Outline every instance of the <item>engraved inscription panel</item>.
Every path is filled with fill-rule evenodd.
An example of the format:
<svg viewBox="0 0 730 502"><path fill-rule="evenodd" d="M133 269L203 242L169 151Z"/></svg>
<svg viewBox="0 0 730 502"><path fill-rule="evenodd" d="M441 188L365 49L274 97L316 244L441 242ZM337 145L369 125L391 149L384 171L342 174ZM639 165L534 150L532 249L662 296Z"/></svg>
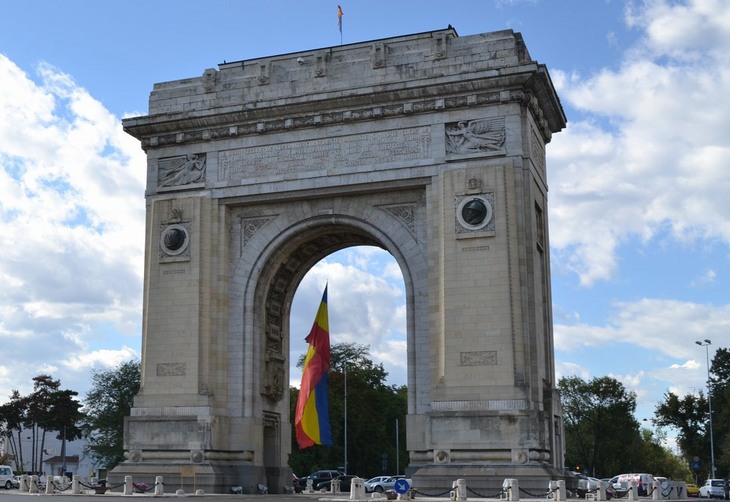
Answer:
<svg viewBox="0 0 730 502"><path fill-rule="evenodd" d="M497 365L497 351L473 351L471 352L460 352L460 366L474 366Z"/></svg>
<svg viewBox="0 0 730 502"><path fill-rule="evenodd" d="M186 372L186 363L157 363L157 376L185 376Z"/></svg>
<svg viewBox="0 0 730 502"><path fill-rule="evenodd" d="M431 157L430 127L421 127L340 137L325 138L301 142L288 143L223 151L219 155L219 169L221 180L229 181L271 175L279 175L318 170L331 166L338 167L349 167L368 166L413 160L427 159Z"/></svg>

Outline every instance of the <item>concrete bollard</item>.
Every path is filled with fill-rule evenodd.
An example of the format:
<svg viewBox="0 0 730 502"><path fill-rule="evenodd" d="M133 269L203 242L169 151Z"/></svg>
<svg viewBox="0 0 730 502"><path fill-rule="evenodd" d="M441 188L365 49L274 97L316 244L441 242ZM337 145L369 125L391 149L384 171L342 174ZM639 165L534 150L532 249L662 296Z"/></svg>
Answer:
<svg viewBox="0 0 730 502"><path fill-rule="evenodd" d="M25 493L29 492L30 488L29 481L29 476L27 475L21 475L20 477L20 481L19 492L21 493Z"/></svg>
<svg viewBox="0 0 730 502"><path fill-rule="evenodd" d="M32 475L30 478L30 484L29 493L30 493L34 494L39 493L39 488L38 484L39 478L37 475Z"/></svg>
<svg viewBox="0 0 730 502"><path fill-rule="evenodd" d="M365 499L366 495L365 494L364 479L357 477L351 479L350 500L361 500Z"/></svg>
<svg viewBox="0 0 730 502"><path fill-rule="evenodd" d="M46 482L45 486L45 490L44 490L46 495L52 495L54 492L54 480L53 476L48 476Z"/></svg>
<svg viewBox="0 0 730 502"><path fill-rule="evenodd" d="M127 496L132 495L133 495L134 491L133 486L132 476L128 475L124 477L124 482L123 495Z"/></svg>
<svg viewBox="0 0 730 502"><path fill-rule="evenodd" d="M638 487L636 482L634 481L630 481L628 487L628 500L631 501L637 501L638 499Z"/></svg>
<svg viewBox="0 0 730 502"><path fill-rule="evenodd" d="M608 482L604 481L599 481L598 485L598 489L596 493L596 500L599 501L607 501L607 494Z"/></svg>
<svg viewBox="0 0 730 502"><path fill-rule="evenodd" d="M309 478L307 478L306 485L306 490L305 488L306 493L310 494L314 493L313 486L313 479Z"/></svg>
<svg viewBox="0 0 730 502"><path fill-rule="evenodd" d="M341 485L341 481L338 479L333 479L331 482L331 493L336 494L340 493Z"/></svg>
<svg viewBox="0 0 730 502"><path fill-rule="evenodd" d="M77 475L73 475L72 478L72 486L71 488L72 494L76 495L80 494L80 489L79 476Z"/></svg>
<svg viewBox="0 0 730 502"><path fill-rule="evenodd" d="M548 488L550 492L549 497L558 502L566 500L567 496L565 485L565 482L562 480L554 480L549 482Z"/></svg>
<svg viewBox="0 0 730 502"><path fill-rule="evenodd" d="M156 476L155 480L154 495L156 496L160 496L164 495L164 487L163 476Z"/></svg>
<svg viewBox="0 0 730 502"><path fill-rule="evenodd" d="M461 502L467 501L467 494L466 483L465 479L458 479L452 482L451 500Z"/></svg>
<svg viewBox="0 0 730 502"><path fill-rule="evenodd" d="M507 501L518 502L519 500L519 483L517 479L508 478L504 480L503 485L503 489L507 494Z"/></svg>
<svg viewBox="0 0 730 502"><path fill-rule="evenodd" d="M662 495L662 489L661 482L655 479L652 483L651 487L652 493L651 491L652 499L653 500L659 500L663 498Z"/></svg>

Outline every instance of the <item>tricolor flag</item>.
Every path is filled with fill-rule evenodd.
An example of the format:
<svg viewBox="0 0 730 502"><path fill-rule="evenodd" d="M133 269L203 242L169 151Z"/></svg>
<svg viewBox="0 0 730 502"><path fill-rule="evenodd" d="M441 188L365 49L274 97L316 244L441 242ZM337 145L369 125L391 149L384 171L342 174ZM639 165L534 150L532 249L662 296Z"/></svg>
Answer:
<svg viewBox="0 0 730 502"><path fill-rule="evenodd" d="M342 34L342 23L343 11L340 5L338 5L337 9L338 23L338 27L341 34Z"/></svg>
<svg viewBox="0 0 730 502"><path fill-rule="evenodd" d="M328 408L328 374L331 354L329 336L327 301L327 286L325 286L321 302L316 317L309 335L304 339L310 344L305 358L301 384L296 408L295 421L296 438L300 449L306 448L317 444L331 446L332 442Z"/></svg>

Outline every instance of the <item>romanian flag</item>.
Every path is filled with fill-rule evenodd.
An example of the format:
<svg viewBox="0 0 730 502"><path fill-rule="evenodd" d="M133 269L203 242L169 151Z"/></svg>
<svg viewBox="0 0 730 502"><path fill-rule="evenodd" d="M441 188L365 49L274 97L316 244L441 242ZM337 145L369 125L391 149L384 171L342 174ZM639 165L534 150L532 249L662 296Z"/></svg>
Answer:
<svg viewBox="0 0 730 502"><path fill-rule="evenodd" d="M338 27L341 34L342 34L342 23L343 11L340 5L338 5L337 9L338 23Z"/></svg>
<svg viewBox="0 0 730 502"><path fill-rule="evenodd" d="M324 290L320 305L310 333L305 340L310 344L305 358L301 384L296 408L295 421L296 439L301 449L320 444L331 446L332 442L328 408L328 374L331 354L329 336L327 301L327 285Z"/></svg>

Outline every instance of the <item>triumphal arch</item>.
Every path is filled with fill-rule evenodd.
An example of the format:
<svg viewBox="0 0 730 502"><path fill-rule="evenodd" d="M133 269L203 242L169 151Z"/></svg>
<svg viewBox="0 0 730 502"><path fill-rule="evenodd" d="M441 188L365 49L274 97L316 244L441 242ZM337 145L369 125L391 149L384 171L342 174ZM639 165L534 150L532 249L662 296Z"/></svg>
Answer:
<svg viewBox="0 0 730 502"><path fill-rule="evenodd" d="M547 212L546 144L567 122L546 67L531 59L521 35L510 30L461 37L449 29L222 64L188 79L155 84L149 100L149 115L123 120L124 130L139 140L147 155L146 240L141 388L125 426L126 461L114 470L111 477L165 475L168 480L191 475L206 492L229 492L233 485L252 492L259 482L280 493L292 482L287 464L292 432L289 407L289 315L295 289L307 271L324 256L351 245L374 245L389 251L401 267L407 296L408 426L409 472L417 488L426 492L450 487L453 480L466 477L469 487L501 486L503 478L518 477L522 486L544 489L563 463L561 410L555 388Z"/></svg>

